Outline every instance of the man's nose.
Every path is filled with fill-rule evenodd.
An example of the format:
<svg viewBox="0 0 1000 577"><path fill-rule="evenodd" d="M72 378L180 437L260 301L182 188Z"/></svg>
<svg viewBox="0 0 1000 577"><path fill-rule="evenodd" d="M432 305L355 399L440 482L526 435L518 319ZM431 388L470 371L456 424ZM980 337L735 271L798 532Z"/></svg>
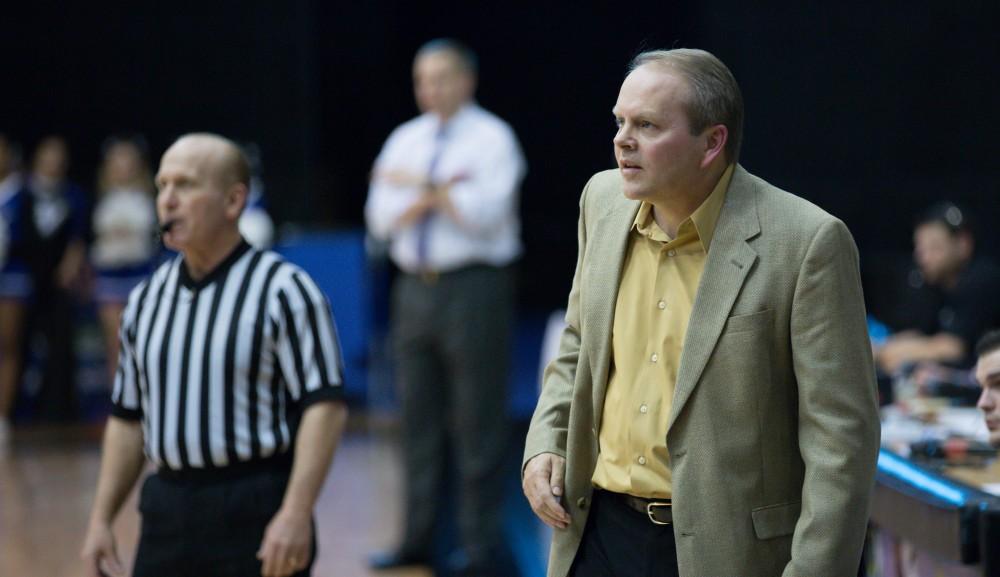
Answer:
<svg viewBox="0 0 1000 577"><path fill-rule="evenodd" d="M988 388L984 388L976 404L977 408L984 412L988 412L994 408L994 403L992 397Z"/></svg>
<svg viewBox="0 0 1000 577"><path fill-rule="evenodd" d="M172 207L176 205L177 201L177 196L173 188L168 186L160 189L158 196L158 202L165 207Z"/></svg>
<svg viewBox="0 0 1000 577"><path fill-rule="evenodd" d="M624 124L617 131L613 140L614 145L620 148L632 148L634 145L634 140L631 135L630 132Z"/></svg>

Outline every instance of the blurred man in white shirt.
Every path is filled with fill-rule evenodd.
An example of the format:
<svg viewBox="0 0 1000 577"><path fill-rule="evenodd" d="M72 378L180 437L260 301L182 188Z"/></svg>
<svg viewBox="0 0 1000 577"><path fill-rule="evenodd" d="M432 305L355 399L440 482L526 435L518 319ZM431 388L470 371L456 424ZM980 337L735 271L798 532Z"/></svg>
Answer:
<svg viewBox="0 0 1000 577"><path fill-rule="evenodd" d="M373 569L429 563L433 528L445 469L446 447L452 448L459 477L456 483L461 550L454 563L464 575L494 575L500 547L502 489L498 473L507 441L506 406L514 280L511 265L521 254L518 191L526 167L513 130L502 120L477 105L473 98L476 82L476 58L466 47L452 40L434 40L418 50L414 64L415 97L422 114L395 129L376 159L365 214L371 236L390 243L390 256L402 271L393 288L392 319L402 410L406 490L405 533L397 550L372 557Z"/></svg>

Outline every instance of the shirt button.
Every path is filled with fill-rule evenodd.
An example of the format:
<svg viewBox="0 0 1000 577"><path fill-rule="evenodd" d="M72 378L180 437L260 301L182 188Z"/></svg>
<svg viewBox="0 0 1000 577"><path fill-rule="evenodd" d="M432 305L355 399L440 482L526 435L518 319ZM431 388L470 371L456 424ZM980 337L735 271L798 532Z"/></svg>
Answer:
<svg viewBox="0 0 1000 577"><path fill-rule="evenodd" d="M660 300L657 304L657 305L660 310L664 310L666 308L666 304L664 300Z"/></svg>
<svg viewBox="0 0 1000 577"><path fill-rule="evenodd" d="M645 414L648 412L648 408L646 404L642 404L639 409L640 413Z"/></svg>
<svg viewBox="0 0 1000 577"><path fill-rule="evenodd" d="M646 464L646 460L644 456L639 456L637 460L640 465L644 465Z"/></svg>
<svg viewBox="0 0 1000 577"><path fill-rule="evenodd" d="M669 250L667 254L668 254L668 256L672 257L676 256L676 251L674 250Z"/></svg>
<svg viewBox="0 0 1000 577"><path fill-rule="evenodd" d="M654 353L653 353L650 358L651 362L655 362L654 363L658 361L658 354Z"/></svg>

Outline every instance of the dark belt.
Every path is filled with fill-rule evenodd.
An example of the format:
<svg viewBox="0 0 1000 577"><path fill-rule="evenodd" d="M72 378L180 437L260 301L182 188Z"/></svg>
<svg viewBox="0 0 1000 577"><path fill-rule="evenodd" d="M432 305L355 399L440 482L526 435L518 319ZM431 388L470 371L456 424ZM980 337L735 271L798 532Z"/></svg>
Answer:
<svg viewBox="0 0 1000 577"><path fill-rule="evenodd" d="M248 476L266 472L290 472L292 467L291 451L277 455L249 461L238 461L222 467L190 468L179 470L170 469L164 466L159 467L157 471L158 476L166 481L182 483L208 483L225 482Z"/></svg>
<svg viewBox="0 0 1000 577"><path fill-rule="evenodd" d="M435 285L442 281L458 276L464 273L487 270L504 270L511 265L498 266L475 263L448 270L440 271L427 269L420 271L405 274L421 282L426 285Z"/></svg>
<svg viewBox="0 0 1000 577"><path fill-rule="evenodd" d="M415 274L415 276L425 284L432 285L436 284L440 279L441 273L437 271L429 270L425 270Z"/></svg>
<svg viewBox="0 0 1000 577"><path fill-rule="evenodd" d="M621 493L605 491L603 493L611 497L630 508L647 516L652 523L658 525L667 525L672 524L672 503L670 499L648 499Z"/></svg>

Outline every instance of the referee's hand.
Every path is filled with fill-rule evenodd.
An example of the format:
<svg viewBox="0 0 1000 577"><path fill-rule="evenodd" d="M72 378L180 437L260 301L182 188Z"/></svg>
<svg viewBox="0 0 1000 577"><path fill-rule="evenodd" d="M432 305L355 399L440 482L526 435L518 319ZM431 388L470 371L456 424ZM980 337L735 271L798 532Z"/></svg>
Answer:
<svg viewBox="0 0 1000 577"><path fill-rule="evenodd" d="M118 557L113 534L110 525L90 524L81 553L85 566L85 577L125 577L126 573Z"/></svg>
<svg viewBox="0 0 1000 577"><path fill-rule="evenodd" d="M262 577L286 577L305 568L309 563L312 538L312 524L311 513L304 513L281 508L267 526L257 557L262 561Z"/></svg>

